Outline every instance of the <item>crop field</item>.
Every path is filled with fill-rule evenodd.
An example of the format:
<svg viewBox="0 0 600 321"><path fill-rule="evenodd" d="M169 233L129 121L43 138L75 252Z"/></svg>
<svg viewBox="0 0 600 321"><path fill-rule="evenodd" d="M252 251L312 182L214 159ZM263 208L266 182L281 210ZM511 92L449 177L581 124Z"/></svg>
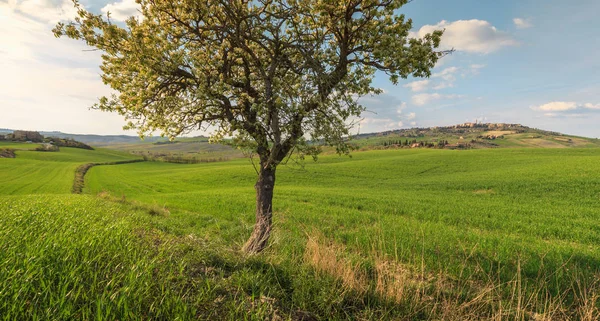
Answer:
<svg viewBox="0 0 600 321"><path fill-rule="evenodd" d="M0 194L65 194L0 196L0 223L0 281L0 292L11 298L27 297L20 306L0 298L0 315L30 318L98 318L102 310L106 319L137 319L158 318L322 320L334 319L405 320L451 319L546 320L598 320L600 304L600 149L492 149L459 151L427 149L414 149L356 152L351 158L327 155L301 165L291 161L278 169L275 191L274 235L266 252L256 257L243 257L237 252L250 233L254 218L254 169L248 160L188 165L151 162L92 167L86 177L85 195L69 195L74 169L79 163L121 160L127 155L105 151L73 151L63 148L52 160L33 152L19 152L16 159L0 160ZM18 188L21 175L31 182L53 182ZM56 266L48 271L42 266Z"/></svg>
<svg viewBox="0 0 600 321"><path fill-rule="evenodd" d="M197 137L189 138L181 137L171 142L166 140L154 141L142 141L135 143L97 143L93 145L131 153L156 159L175 158L198 161L200 162L204 161L225 160L244 157L240 150L238 150L226 145L209 143L208 138L202 137Z"/></svg>
<svg viewBox="0 0 600 321"><path fill-rule="evenodd" d="M14 142L0 141L0 149L4 149L25 150L32 150L39 146L40 146L40 144L34 143L18 143Z"/></svg>
<svg viewBox="0 0 600 321"><path fill-rule="evenodd" d="M395 151L356 153L353 158L324 157L317 163L306 163L304 168L284 167L278 172L275 201L277 213L274 218L281 229L294 231L297 236L316 226L327 236L360 251L369 251L375 237L381 237L390 254L411 261L425 253L426 265L439 268L457 265L463 260L463 251L468 250L473 257L484 258L510 265L520 255L522 268L529 274L537 275L542 254L545 268L555 269L567 261L582 268L600 270L600 253L594 245L600 243L600 175L599 150L554 151L537 149L498 151L489 150L459 152L447 151ZM253 168L244 161L204 165L185 166L160 163L146 163L93 168L88 175L88 193L105 191L139 201L199 215L206 215L233 225L242 223L251 224L254 203Z"/></svg>
<svg viewBox="0 0 600 321"><path fill-rule="evenodd" d="M75 169L82 163L95 162L106 162L126 160L136 158L125 153L106 150L97 150L93 151L64 147L58 152L16 151L17 157L13 159L0 159L0 195L29 194L56 194L69 193L72 188Z"/></svg>
<svg viewBox="0 0 600 321"><path fill-rule="evenodd" d="M353 158L322 157L318 163L306 163L304 168L290 165L278 171L275 200L277 234L272 253L287 253L283 257L298 257L305 250L307 238L319 237L343 246L349 254L390 256L399 262L456 278L467 276L475 280L497 279L499 283L511 282L517 275L532 287L534 282L543 283L546 293L564 293L572 285L573 277L565 272L581 273L581 280L596 282L600 267L600 252L597 247L600 237L600 175L599 150L516 149L459 151L419 150L379 151L356 153ZM188 166L158 163L146 163L93 168L88 177L88 193L107 191L118 196L167 208L181 221L174 233L201 233L210 226L204 237L223 237L226 243L242 244L252 223L254 202L253 170L246 160L224 163Z"/></svg>

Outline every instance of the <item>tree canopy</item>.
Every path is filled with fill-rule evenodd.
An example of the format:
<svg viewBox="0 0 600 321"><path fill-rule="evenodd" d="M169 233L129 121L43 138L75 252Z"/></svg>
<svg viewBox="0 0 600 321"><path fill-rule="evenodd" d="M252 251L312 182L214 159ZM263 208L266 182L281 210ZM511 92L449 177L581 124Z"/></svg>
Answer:
<svg viewBox="0 0 600 321"><path fill-rule="evenodd" d="M124 24L116 23L108 16L93 14L77 3L78 15L72 22L58 24L54 30L56 36L64 36L85 41L89 45L102 51L102 80L116 92L113 96L100 98L96 107L102 110L118 112L128 120L128 127L143 133L158 130L171 137L208 126L216 130L213 138L232 137L237 145L254 150L260 159L261 171L257 185L257 194L263 177L272 175L269 185L272 191L275 169L294 149L312 154L317 152L307 141L319 141L335 147L340 154L349 152L346 138L353 123L365 109L357 100L361 96L381 93L371 85L377 71L385 73L393 84L410 75L417 77L428 77L437 60L446 52L437 51L443 31L436 31L421 38L409 37L413 22L398 12L407 0L140 0L141 18L130 17ZM271 201L266 208L270 227Z"/></svg>

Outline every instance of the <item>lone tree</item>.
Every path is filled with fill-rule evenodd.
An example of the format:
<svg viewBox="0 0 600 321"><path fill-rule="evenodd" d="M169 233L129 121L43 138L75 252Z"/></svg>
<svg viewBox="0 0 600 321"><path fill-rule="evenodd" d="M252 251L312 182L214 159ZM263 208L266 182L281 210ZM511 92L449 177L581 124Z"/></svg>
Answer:
<svg viewBox="0 0 600 321"><path fill-rule="evenodd" d="M397 11L410 0L139 0L141 18L130 17L124 24L115 23L107 16L92 14L74 0L79 15L72 22L58 24L54 30L55 35L79 39L102 52L102 81L116 91L115 95L100 98L95 107L105 111L117 112L128 120L127 128L136 129L141 134L157 130L170 137L207 126L215 129L214 138L233 137L234 144L252 150L260 160L256 188L256 221L252 234L244 247L245 252L256 253L265 248L272 228L272 202L277 166L294 151L315 156L318 151L309 141L319 141L336 148L339 153L348 153L347 137L353 120L358 119L364 109L356 99L361 96L381 93L371 85L376 70L388 75L392 83L409 76L428 77L436 62L445 52L437 50L443 32L436 31L419 39L408 36L413 22Z"/></svg>

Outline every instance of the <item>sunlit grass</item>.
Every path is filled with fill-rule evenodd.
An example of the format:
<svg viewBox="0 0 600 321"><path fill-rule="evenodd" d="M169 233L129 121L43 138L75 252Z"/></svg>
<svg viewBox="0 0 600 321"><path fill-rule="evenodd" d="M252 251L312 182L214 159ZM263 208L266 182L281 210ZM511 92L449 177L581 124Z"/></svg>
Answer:
<svg viewBox="0 0 600 321"><path fill-rule="evenodd" d="M111 162L135 159L137 157L121 152L106 150L97 150L93 151L73 148L61 148L59 152L17 151L15 159L0 159L0 195L29 194L54 194L71 193L76 168L83 163L94 162Z"/></svg>
<svg viewBox="0 0 600 321"><path fill-rule="evenodd" d="M478 320L596 320L600 315L600 255L596 248L600 237L600 175L599 150L489 150L467 151L427 150L376 151L355 153L352 158L323 155L317 163L307 162L303 168L291 163L278 169L275 196L275 226L269 249L258 257L246 257L238 251L252 229L254 205L254 169L247 160L191 165L156 163L141 163L93 167L86 177L86 195L69 195L75 168L83 163L119 161L130 156L117 153L63 149L58 153L18 153L17 158L0 160L0 194L17 194L0 197L0 319L201 320L427 320L431 319Z"/></svg>
<svg viewBox="0 0 600 321"><path fill-rule="evenodd" d="M596 205L600 197L600 150L560 150L525 149L519 150L481 150L473 151L405 150L356 153L352 158L322 157L318 163L306 163L304 168L290 166L279 168L274 203L276 228L283 230L281 244L273 245L279 251L300 251L305 241L303 229L317 227L324 235L360 252L369 252L378 237L395 246L380 249L386 254L396 257L402 262L415 262L422 258L429 269L446 271L452 274L473 273L473 277L482 277L486 273L497 273L507 279L514 275L518 259L525 276L536 277L541 269L549 273L565 265L580 269L590 276L600 271L600 252L595 248L600 240L600 210ZM184 165L149 163L93 168L88 177L88 193L96 193L104 190L146 203L166 206L178 220L178 233L202 233L205 222L216 222L222 227L217 233L232 243L243 241L246 231L242 226L251 226L253 218L254 194L253 186L255 175L251 166L246 160L216 164ZM555 275L553 281L558 291L564 285L560 275ZM471 253L465 268L464 252ZM480 268L481 262L490 262L486 267Z"/></svg>

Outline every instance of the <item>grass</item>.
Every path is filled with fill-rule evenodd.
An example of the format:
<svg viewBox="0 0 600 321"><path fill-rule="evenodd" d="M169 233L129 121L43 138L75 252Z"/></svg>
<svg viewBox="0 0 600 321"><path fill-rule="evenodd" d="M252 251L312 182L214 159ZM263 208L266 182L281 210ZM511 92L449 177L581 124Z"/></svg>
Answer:
<svg viewBox="0 0 600 321"><path fill-rule="evenodd" d="M202 137L184 138L180 137L175 141L161 141L157 142L149 141L141 141L137 143L118 143L96 144L99 146L131 153L151 159L164 160L162 161L193 162L221 161L235 158L239 158L243 156L242 152L231 147L221 144L212 144L208 142L208 138Z"/></svg>
<svg viewBox="0 0 600 321"><path fill-rule="evenodd" d="M0 141L0 149L5 149L26 150L34 150L35 148L40 146L40 144L34 143L20 143L16 142Z"/></svg>
<svg viewBox="0 0 600 321"><path fill-rule="evenodd" d="M319 164L307 163L304 168L286 166L278 171L275 199L275 223L280 234L273 243L272 250L280 260L299 257L306 247L307 232L317 227L327 240L341 244L350 251L372 258L374 244L379 244L374 252L409 266L422 266L433 273L442 273L452 279L466 278L483 282L493 276L497 284L507 284L519 274L535 293L543 285L545 295L556 296L572 288L571 272L579 275L575 279L593 283L600 271L600 255L596 247L600 238L600 212L595 204L600 197L599 151L595 149L556 150L540 149L457 151L420 150L378 151L356 153L353 158L321 157ZM92 168L88 177L88 193L95 193L106 190L143 203L160 205L169 209L174 223L168 226L169 232L177 234L195 233L202 236L219 237L229 244L242 244L253 219L253 168L244 161L214 164L186 165L147 163Z"/></svg>
<svg viewBox="0 0 600 321"><path fill-rule="evenodd" d="M504 148L596 148L600 147L600 141L597 139L567 135L559 135L544 133L534 130L523 133L516 133L509 130L503 131L484 131L476 129L462 133L448 133L438 132L430 129L428 133L418 137L408 137L395 133L386 135L378 136L363 137L352 142L362 149L379 148L385 148L383 143L389 143L394 144L397 142L405 143L406 141L411 142L414 140L427 142L448 141L448 143L453 144L460 142L469 143L473 140L477 141L477 144L472 144L472 148L495 148L499 147ZM502 136L502 138L491 140L479 138L479 136L487 136L488 134Z"/></svg>
<svg viewBox="0 0 600 321"><path fill-rule="evenodd" d="M83 163L92 162L111 162L135 159L135 157L124 153L107 150L98 150L92 151L66 147L57 152L17 151L15 159L0 159L0 195L31 194L54 194L71 193L76 168Z"/></svg>
<svg viewBox="0 0 600 321"><path fill-rule="evenodd" d="M144 221L144 213L119 204L104 201L97 198L71 195L58 198L46 196L17 196L0 198L0 207L12 209L0 217L0 298L0 315L2 319L55 320L99 320L190 319L195 317L197 312L190 307L201 305L206 298L211 299L215 295L210 293L211 289L202 288L209 293L191 291L197 286L182 281L184 272L191 268L185 265L194 262L199 269L202 258L199 254L191 260L177 260L189 249L185 242L174 242L160 236L160 232L139 229L139 225Z"/></svg>
<svg viewBox="0 0 600 321"><path fill-rule="evenodd" d="M92 167L86 176L85 195L66 195L71 189L55 186L39 194L57 191L65 195L28 195L0 196L0 238L0 298L27 298L19 301L0 299L0 315L9 319L117 319L330 320L480 320L596 320L600 315L600 252L596 249L600 236L600 181L597 149L490 149L461 151L439 150L392 150L355 153L352 158L323 155L318 163L308 162L301 167L291 163L278 169L275 196L275 231L268 251L257 257L244 257L237 252L251 231L253 221L255 172L247 160L189 165L150 162ZM19 151L17 162L67 169L66 155L47 162ZM13 190L19 179L0 185L0 194L25 194L36 189ZM116 156L101 152L86 157L74 151L73 159L95 162ZM26 179L58 183L60 175L51 180L44 170ZM0 167L12 160L0 160Z"/></svg>

